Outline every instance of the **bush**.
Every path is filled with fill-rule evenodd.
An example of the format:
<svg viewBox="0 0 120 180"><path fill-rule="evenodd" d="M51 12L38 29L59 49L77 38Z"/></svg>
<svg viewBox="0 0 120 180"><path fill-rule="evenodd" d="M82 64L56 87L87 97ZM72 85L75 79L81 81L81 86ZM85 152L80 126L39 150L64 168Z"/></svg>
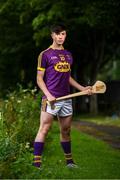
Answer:
<svg viewBox="0 0 120 180"><path fill-rule="evenodd" d="M10 173L10 167L11 163L15 162L18 160L22 153L31 152L34 139L38 129L39 125L40 104L41 98L41 94L37 92L36 88L34 89L23 89L20 85L18 90L8 94L6 99L0 101L0 153L0 159L1 163L0 168L0 178L7 177L7 172Z"/></svg>

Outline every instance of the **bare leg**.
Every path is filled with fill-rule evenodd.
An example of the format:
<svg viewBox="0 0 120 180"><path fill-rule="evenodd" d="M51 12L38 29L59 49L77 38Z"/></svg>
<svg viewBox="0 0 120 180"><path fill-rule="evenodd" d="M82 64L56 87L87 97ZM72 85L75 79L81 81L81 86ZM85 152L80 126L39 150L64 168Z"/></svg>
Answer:
<svg viewBox="0 0 120 180"><path fill-rule="evenodd" d="M47 134L49 129L51 126L53 118L53 115L49 114L50 113L44 112L42 110L40 120L40 127L38 131L37 135L35 139L34 146L34 160L33 165L37 167L40 167L41 165L41 161L42 153L44 148L44 144L45 138Z"/></svg>
<svg viewBox="0 0 120 180"><path fill-rule="evenodd" d="M61 145L63 149L65 155L66 163L68 167L74 167L76 166L72 158L71 147L71 140L70 136L71 124L72 116L68 116L66 117L59 117L60 129L60 135Z"/></svg>
<svg viewBox="0 0 120 180"><path fill-rule="evenodd" d="M46 136L50 127L51 127L53 119L53 115L49 114L50 113L44 112L42 110L40 120L40 125L37 135L35 139L35 142L44 142Z"/></svg>
<svg viewBox="0 0 120 180"><path fill-rule="evenodd" d="M65 141L70 141L71 140L70 136L71 126L72 116L68 116L66 117L59 117L60 129L60 140L64 142Z"/></svg>

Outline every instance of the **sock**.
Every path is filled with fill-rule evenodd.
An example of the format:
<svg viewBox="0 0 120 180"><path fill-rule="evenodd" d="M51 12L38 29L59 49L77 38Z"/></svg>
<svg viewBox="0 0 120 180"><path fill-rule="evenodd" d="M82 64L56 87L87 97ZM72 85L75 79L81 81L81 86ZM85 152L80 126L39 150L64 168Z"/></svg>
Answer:
<svg viewBox="0 0 120 180"><path fill-rule="evenodd" d="M33 165L37 167L40 167L41 165L41 158L44 146L44 142L34 142L34 156Z"/></svg>
<svg viewBox="0 0 120 180"><path fill-rule="evenodd" d="M73 158L72 160L71 146L71 141L67 141L65 142L61 142L61 145L64 151L66 162L66 164L73 163L74 163Z"/></svg>

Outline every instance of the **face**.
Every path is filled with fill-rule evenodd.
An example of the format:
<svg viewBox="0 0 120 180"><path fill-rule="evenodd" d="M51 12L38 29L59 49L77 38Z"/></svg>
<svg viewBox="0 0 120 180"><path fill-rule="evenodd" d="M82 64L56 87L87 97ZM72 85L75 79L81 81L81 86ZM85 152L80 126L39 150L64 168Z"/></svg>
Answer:
<svg viewBox="0 0 120 180"><path fill-rule="evenodd" d="M55 43L58 45L62 45L64 42L66 38L66 31L61 31L61 32L57 34L54 32L51 34L54 44Z"/></svg>

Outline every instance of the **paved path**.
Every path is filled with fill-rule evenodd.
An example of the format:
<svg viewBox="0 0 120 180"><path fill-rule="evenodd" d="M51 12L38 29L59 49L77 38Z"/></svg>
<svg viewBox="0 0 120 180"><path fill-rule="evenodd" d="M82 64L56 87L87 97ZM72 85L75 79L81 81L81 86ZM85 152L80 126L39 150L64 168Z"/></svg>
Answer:
<svg viewBox="0 0 120 180"><path fill-rule="evenodd" d="M73 121L73 126L80 130L80 131L90 135L94 135L93 136L106 142L114 148L118 149L119 151L120 149L120 127L113 126L103 125L99 125L95 123L91 122L81 121L82 120L78 121Z"/></svg>

